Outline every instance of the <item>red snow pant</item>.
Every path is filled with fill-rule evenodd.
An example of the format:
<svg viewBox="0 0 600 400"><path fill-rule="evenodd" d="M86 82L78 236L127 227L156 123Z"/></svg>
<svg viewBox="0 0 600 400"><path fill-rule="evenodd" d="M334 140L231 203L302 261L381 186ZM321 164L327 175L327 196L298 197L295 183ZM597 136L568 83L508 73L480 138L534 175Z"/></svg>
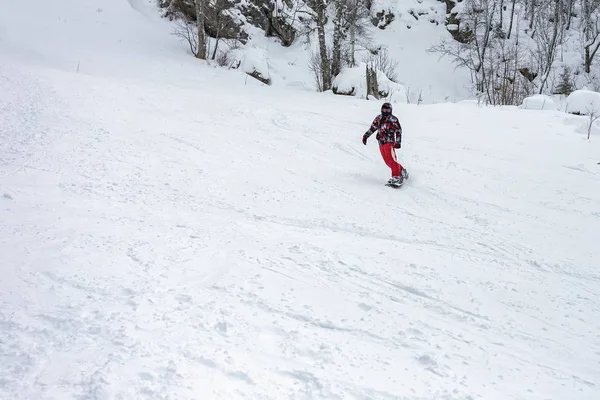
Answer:
<svg viewBox="0 0 600 400"><path fill-rule="evenodd" d="M395 150L394 143L386 143L380 146L380 151L383 159L387 166L391 169L392 177L396 177L400 176L403 166L397 162Z"/></svg>

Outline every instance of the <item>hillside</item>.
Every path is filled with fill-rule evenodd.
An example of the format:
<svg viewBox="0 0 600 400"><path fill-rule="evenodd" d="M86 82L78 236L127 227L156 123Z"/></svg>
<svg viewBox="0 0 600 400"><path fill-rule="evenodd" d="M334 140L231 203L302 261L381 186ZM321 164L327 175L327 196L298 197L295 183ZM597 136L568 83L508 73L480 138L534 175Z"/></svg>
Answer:
<svg viewBox="0 0 600 400"><path fill-rule="evenodd" d="M381 50L388 54L399 84L405 86L410 103L422 102L431 103L447 101L457 101L472 97L472 92L468 72L463 68L456 69L451 60L442 58L440 54L427 53L427 49L442 39L451 37L446 27L446 5L436 0L414 0L410 1L380 0L365 2L353 0L342 0L365 7L361 25L365 31L357 37L355 60L358 64L368 59L370 50ZM311 54L319 52L317 35L310 17L314 11L310 8L311 0L292 0L288 1L262 0L251 2L232 0L219 0L209 10L218 7L222 15L231 19L219 29L215 11L207 12L206 30L209 36L209 56L214 48L216 32L227 38L241 37L241 41L222 39L218 53L226 52L230 59L228 66L242 64L241 70L249 57L253 61L258 58L262 74L271 78L273 85L297 87L313 91L317 90L314 75L310 70ZM174 9L187 15L192 21L195 17L193 0L161 0L163 14L176 21L181 17ZM329 10L326 28L328 52L332 52L335 18L335 9L332 4ZM407 102L406 96L400 96L396 101ZM181 28L173 21L174 30L181 32ZM239 49L231 50L232 45L239 46ZM286 37L281 35L290 32Z"/></svg>
<svg viewBox="0 0 600 400"><path fill-rule="evenodd" d="M360 138L379 110L380 102L316 92L292 85L262 85L239 70L227 70L193 58L171 32L173 25L145 3L121 0L0 2L0 84L0 399L521 399L594 400L600 396L600 300L597 235L600 224L600 137L595 130L590 141L580 129L587 119L554 110L540 111L463 104L396 104L395 113L403 123L404 139L398 157L412 175L400 191L383 186L389 175L373 138L364 147Z"/></svg>
<svg viewBox="0 0 600 400"><path fill-rule="evenodd" d="M207 34L207 58L229 68L238 68L269 84L299 86L309 90L327 91L333 89L334 93L364 98L368 96L395 102L424 103L453 102L473 98L490 105L521 105L525 98L537 94L552 95L559 103L575 89L600 90L600 71L597 56L600 45L600 3L590 0L562 0L552 1L520 0L513 1L467 0L463 1L445 0L258 0L250 2L243 0L158 0L164 16L172 20L180 37L190 44L190 52L200 57L194 45L198 31ZM376 71L379 89L367 80L367 68ZM195 4L204 4L206 11L196 18ZM389 79L395 82L390 89Z"/></svg>

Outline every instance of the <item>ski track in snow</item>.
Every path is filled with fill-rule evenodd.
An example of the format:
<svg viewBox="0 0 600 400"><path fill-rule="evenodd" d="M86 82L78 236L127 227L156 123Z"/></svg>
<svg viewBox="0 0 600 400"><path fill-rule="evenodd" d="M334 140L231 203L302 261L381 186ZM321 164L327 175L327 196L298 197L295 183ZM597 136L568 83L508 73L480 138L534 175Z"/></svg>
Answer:
<svg viewBox="0 0 600 400"><path fill-rule="evenodd" d="M177 398L207 394L215 397L328 398L450 398L539 395L535 377L567 382L585 397L597 389L592 374L573 374L562 366L562 359L573 358L585 365L586 355L598 356L596 346L584 354L572 354L582 337L597 338L597 290L590 287L598 275L536 261L536 250L494 229L504 220L536 226L534 210L513 215L508 207L424 185L434 171L416 171L402 191L386 191L381 182L365 187L360 165L383 172L374 156L330 145L319 114L310 119L256 118L256 131L265 132L275 124L274 134L253 136L256 148L273 147L264 153L245 152L234 140L223 144L217 134L186 133L187 126L167 131L157 124L161 116L142 125L133 124L135 105L109 106L120 95L118 85L105 92L105 85L79 83L88 91L66 90L58 73L55 102L65 107L42 124L53 126L62 136L46 150L51 156L23 164L9 176L8 185L19 189L8 204L8 248L12 248L9 278L2 297L3 359L1 374L5 391L29 398L45 395L87 398ZM298 133L287 157L275 159L284 173L264 182L256 173L268 167L287 138L281 131ZM327 172L323 159L336 154L359 165L349 174L347 165ZM220 148L234 147L240 160L233 167L219 156ZM159 110L148 93L139 97L139 110ZM44 182L46 197L41 200L34 190L18 182ZM297 167L306 155L318 167L301 170ZM279 115L283 110L266 108L254 112ZM100 122L95 126L86 124L87 112ZM520 375L534 374L519 386ZM238 119L247 122L248 108ZM236 187L225 183L236 178Z"/></svg>
<svg viewBox="0 0 600 400"><path fill-rule="evenodd" d="M378 103L244 85L244 77L199 66L194 60L177 59L167 66L152 65L136 74L143 61L123 73L77 72L62 68L60 61L47 68L19 53L12 64L0 57L0 214L0 399L164 399L211 398L286 399L597 399L600 395L600 325L598 253L594 235L600 225L596 137L589 143L577 135L563 114L453 105L396 107L405 131L400 159L412 176L400 191L382 186L388 175L373 138L365 148L359 140L379 108ZM182 72L147 79L162 68ZM108 5L98 19L114 12Z"/></svg>
<svg viewBox="0 0 600 400"><path fill-rule="evenodd" d="M31 162L36 157L43 157L43 146L47 138L47 129L41 128L37 122L44 111L44 101L43 96L53 94L50 90L42 85L35 77L20 70L16 64L4 62L2 71L0 71L0 91L4 94L0 100L0 110L3 116L0 132L0 165L2 165L4 174L13 174Z"/></svg>

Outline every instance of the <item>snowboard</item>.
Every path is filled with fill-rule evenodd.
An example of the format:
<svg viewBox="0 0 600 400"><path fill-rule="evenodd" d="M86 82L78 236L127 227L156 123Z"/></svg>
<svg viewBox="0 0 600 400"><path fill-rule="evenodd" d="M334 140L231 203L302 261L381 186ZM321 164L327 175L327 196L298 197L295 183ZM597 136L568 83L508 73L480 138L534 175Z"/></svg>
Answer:
<svg viewBox="0 0 600 400"><path fill-rule="evenodd" d="M401 188L404 184L409 178L408 172L405 177L402 182L403 183L398 184L394 184L387 182L386 181L385 186L387 186L396 189Z"/></svg>
<svg viewBox="0 0 600 400"><path fill-rule="evenodd" d="M396 189L398 189L402 187L404 183L404 182L398 185L399 184L396 184L386 183L385 186L390 187Z"/></svg>

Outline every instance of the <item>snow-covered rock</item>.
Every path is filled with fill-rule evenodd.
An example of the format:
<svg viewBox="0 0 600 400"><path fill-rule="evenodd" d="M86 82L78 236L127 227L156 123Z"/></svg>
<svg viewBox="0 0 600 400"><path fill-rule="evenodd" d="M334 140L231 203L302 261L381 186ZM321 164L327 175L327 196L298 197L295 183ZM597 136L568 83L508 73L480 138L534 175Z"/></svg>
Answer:
<svg viewBox="0 0 600 400"><path fill-rule="evenodd" d="M520 107L520 108L530 110L557 110L558 106L552 97L545 95L534 95L524 99Z"/></svg>
<svg viewBox="0 0 600 400"><path fill-rule="evenodd" d="M384 29L393 22L396 18L394 4L389 0L374 0L371 4L371 23L380 29Z"/></svg>
<svg viewBox="0 0 600 400"><path fill-rule="evenodd" d="M600 93L585 89L577 90L571 93L567 98L565 111L572 114L585 115L596 114L600 114Z"/></svg>

